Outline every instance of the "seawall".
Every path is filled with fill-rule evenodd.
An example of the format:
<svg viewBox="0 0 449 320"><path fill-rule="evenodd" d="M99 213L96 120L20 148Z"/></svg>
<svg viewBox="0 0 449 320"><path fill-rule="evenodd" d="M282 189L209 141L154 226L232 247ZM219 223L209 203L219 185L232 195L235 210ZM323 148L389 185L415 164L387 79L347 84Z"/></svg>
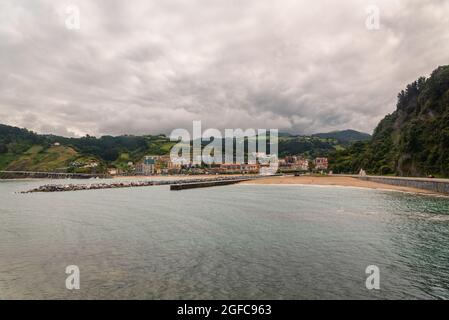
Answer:
<svg viewBox="0 0 449 320"><path fill-rule="evenodd" d="M364 180L386 184L408 187L420 189L429 190L438 193L449 194L449 179L443 179L421 178L395 177L375 176L357 176L357 178Z"/></svg>
<svg viewBox="0 0 449 320"><path fill-rule="evenodd" d="M235 179L237 180L213 181L199 182L191 183L173 184L170 186L170 190L174 191L178 191L187 189L204 188L217 186L221 186L235 184L246 181L251 180L249 179Z"/></svg>

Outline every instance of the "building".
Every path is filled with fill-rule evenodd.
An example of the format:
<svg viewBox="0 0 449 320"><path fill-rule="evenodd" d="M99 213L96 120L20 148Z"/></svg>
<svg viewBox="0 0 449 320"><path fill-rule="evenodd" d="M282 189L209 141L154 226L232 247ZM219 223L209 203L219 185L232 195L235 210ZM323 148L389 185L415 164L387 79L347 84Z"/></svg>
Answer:
<svg viewBox="0 0 449 320"><path fill-rule="evenodd" d="M245 174L258 173L260 168L260 164L221 164L218 170L219 173L232 174Z"/></svg>
<svg viewBox="0 0 449 320"><path fill-rule="evenodd" d="M288 156L284 158L279 160L279 165L281 169L291 170L298 171L308 171L309 167L309 161L306 159L300 156Z"/></svg>
<svg viewBox="0 0 449 320"><path fill-rule="evenodd" d="M165 155L167 156L162 156L158 157L156 164L158 169L181 169L182 165L187 161L183 158L179 159L175 159L173 162L169 155Z"/></svg>
<svg viewBox="0 0 449 320"><path fill-rule="evenodd" d="M140 162L136 164L136 171L135 169L136 174L143 175L153 175L156 171L156 166L157 158L159 157L153 156L145 156L143 160L143 161Z"/></svg>
<svg viewBox="0 0 449 320"><path fill-rule="evenodd" d="M113 176L118 175L119 172L117 168L108 168L107 171L109 175Z"/></svg>
<svg viewBox="0 0 449 320"><path fill-rule="evenodd" d="M160 156L156 157L155 169L157 174L175 174L180 173L181 170L183 165L186 161L184 158L179 159L175 159L173 162L169 155L163 155L165 156Z"/></svg>
<svg viewBox="0 0 449 320"><path fill-rule="evenodd" d="M316 170L327 170L328 168L328 159L324 157L319 157L321 158L316 158L314 161L314 165Z"/></svg>
<svg viewBox="0 0 449 320"><path fill-rule="evenodd" d="M175 174L180 173L183 165L184 159L177 161L171 161L170 155L165 155L163 156L145 156L143 160L135 165L135 170L136 174L144 175L163 174Z"/></svg>
<svg viewBox="0 0 449 320"><path fill-rule="evenodd" d="M303 159L298 159L298 160L295 164L295 170L306 171L310 170L309 169L309 161L306 159L301 158Z"/></svg>
<svg viewBox="0 0 449 320"><path fill-rule="evenodd" d="M82 167L85 168L95 168L99 166L99 163L95 162L90 162L86 164Z"/></svg>
<svg viewBox="0 0 449 320"><path fill-rule="evenodd" d="M180 169L185 165L190 163L187 159L183 158L179 158L171 160L170 160L169 164L169 168L176 169Z"/></svg>

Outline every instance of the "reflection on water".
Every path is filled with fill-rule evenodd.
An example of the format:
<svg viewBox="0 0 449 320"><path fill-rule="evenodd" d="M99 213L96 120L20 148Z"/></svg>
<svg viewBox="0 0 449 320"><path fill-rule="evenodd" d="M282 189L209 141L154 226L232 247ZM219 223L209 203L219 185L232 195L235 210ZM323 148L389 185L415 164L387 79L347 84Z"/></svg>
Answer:
<svg viewBox="0 0 449 320"><path fill-rule="evenodd" d="M331 187L240 185L172 192L166 187L154 187L24 195L13 193L44 183L40 181L0 182L0 298L124 298L147 299L240 299L409 298L449 298L449 199L382 191ZM65 266L79 265L81 272L81 290L72 292L65 289ZM365 267L373 264L379 266L381 274L381 291L368 291L365 287Z"/></svg>

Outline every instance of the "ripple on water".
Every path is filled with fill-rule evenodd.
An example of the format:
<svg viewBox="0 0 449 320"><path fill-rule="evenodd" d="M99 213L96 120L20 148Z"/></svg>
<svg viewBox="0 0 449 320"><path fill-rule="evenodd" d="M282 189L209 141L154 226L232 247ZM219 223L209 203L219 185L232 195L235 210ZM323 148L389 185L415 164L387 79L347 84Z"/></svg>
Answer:
<svg viewBox="0 0 449 320"><path fill-rule="evenodd" d="M37 186L37 181L18 181L0 184L0 237L0 298L93 298L214 299L385 298L449 298L449 199L377 190L327 187L234 185L226 187L170 192L167 187L154 187L51 194L18 195L13 192ZM82 290L71 294L64 289L65 267L70 264L78 265L82 273ZM372 264L378 265L381 271L381 290L376 293L365 289L365 268Z"/></svg>

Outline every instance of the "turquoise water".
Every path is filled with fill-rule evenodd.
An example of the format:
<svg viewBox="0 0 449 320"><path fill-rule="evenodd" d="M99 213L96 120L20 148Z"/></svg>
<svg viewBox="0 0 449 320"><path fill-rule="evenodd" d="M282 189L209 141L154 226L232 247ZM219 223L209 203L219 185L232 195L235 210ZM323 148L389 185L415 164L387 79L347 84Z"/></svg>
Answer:
<svg viewBox="0 0 449 320"><path fill-rule="evenodd" d="M42 298L99 299L338 299L346 298L363 299L423 299L449 298L449 199L385 191L337 187L240 185L172 192L167 186L41 194L14 194L47 182L43 181L1 181L0 186L0 299ZM65 267L77 264L81 273L81 290L70 291L65 288ZM365 269L369 264L380 267L380 290L367 290Z"/></svg>

